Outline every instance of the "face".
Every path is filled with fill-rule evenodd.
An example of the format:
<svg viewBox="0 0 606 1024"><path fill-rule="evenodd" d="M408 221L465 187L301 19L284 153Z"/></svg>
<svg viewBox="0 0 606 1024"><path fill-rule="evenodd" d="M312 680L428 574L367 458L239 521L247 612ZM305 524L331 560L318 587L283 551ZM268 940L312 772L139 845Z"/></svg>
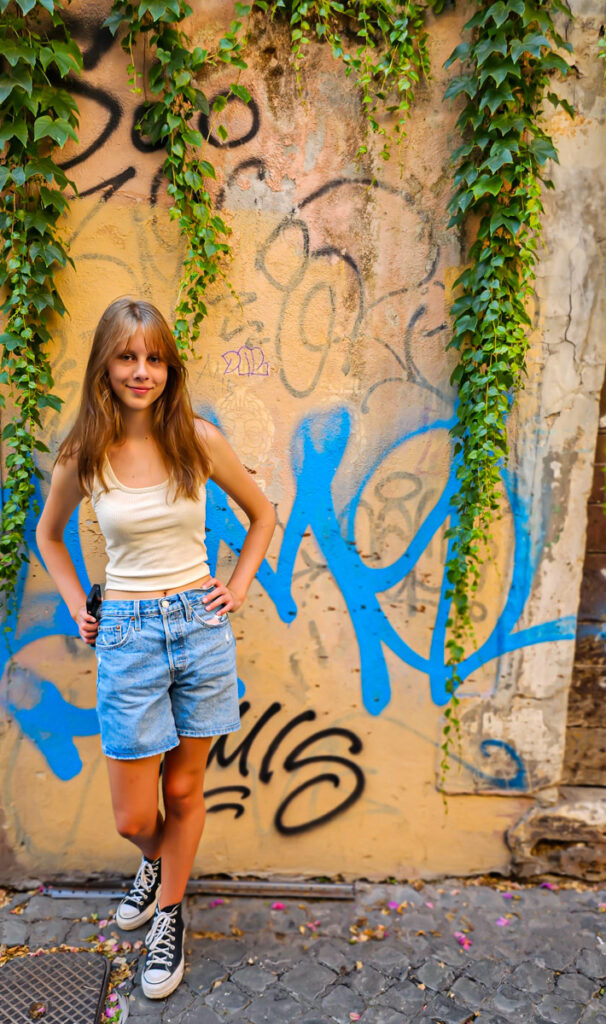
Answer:
<svg viewBox="0 0 606 1024"><path fill-rule="evenodd" d="M167 365L159 354L146 347L143 329L139 327L121 351L111 358L107 367L110 384L113 391L120 403L129 410L136 411L148 410L162 393L166 385L168 370Z"/></svg>

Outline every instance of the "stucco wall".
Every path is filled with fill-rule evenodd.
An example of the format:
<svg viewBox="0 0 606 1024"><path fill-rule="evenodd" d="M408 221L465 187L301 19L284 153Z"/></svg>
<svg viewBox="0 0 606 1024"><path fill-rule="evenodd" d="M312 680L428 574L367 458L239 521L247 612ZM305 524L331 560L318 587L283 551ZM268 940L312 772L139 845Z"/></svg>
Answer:
<svg viewBox="0 0 606 1024"><path fill-rule="evenodd" d="M457 110L443 103L444 61L456 44L467 12L463 6L429 22L433 80L419 90L401 161L353 163L363 128L358 96L324 47L310 46L301 102L290 65L286 30L256 19L242 80L254 98L248 110L237 99L227 106L228 143L210 149L218 172L217 201L233 229L234 258L228 273L240 302L222 285L207 296L210 313L188 369L195 409L217 421L278 510L279 525L268 556L235 623L244 712L242 731L214 745L208 776L208 821L195 868L199 871L385 877L505 870L510 859L503 834L540 797L549 800L561 769L599 394L604 372L604 309L598 294L606 192L603 71L596 59L600 4L575 2L576 71L567 89L580 114L573 126L559 113L549 119L562 159L554 170L557 192L546 197L546 251L539 271L529 380L511 421L512 461L503 477L505 514L497 527L475 610L478 643L464 688L462 747L451 776L448 815L435 785L445 681L444 533L453 484L448 429L453 417L452 356L445 353L452 284L461 266L460 238L446 227ZM4 821L2 876L77 877L80 872L130 872L136 859L132 847L115 834L95 715L95 654L81 644L34 549L21 596L12 656L1 682L0 799ZM74 87L82 113L80 143L68 156L79 191L65 226L75 264L58 282L71 316L54 326L53 367L64 410L46 417L45 434L54 456L74 413L95 321L110 300L126 292L149 298L170 315L174 309L182 249L159 175L162 154L150 152L133 131L138 99L128 91L124 54L100 26L107 6L75 0L69 12L86 55L84 79ZM103 579L103 542L89 504L84 503L67 531L68 545L85 582ZM208 511L209 549L223 575L229 572L243 517L211 486ZM196 2L190 32L204 46L229 16L229 4ZM224 68L205 81L213 96L232 80ZM52 460L42 459L44 499Z"/></svg>

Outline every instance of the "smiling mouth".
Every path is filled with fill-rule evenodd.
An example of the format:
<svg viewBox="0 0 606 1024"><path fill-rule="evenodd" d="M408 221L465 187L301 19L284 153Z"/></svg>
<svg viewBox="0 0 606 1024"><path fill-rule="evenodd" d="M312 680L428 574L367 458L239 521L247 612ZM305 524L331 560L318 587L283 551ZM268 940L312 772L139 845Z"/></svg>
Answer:
<svg viewBox="0 0 606 1024"><path fill-rule="evenodd" d="M126 386L131 390L133 390L139 393L145 393L149 392L152 388L140 388L134 386L130 386Z"/></svg>

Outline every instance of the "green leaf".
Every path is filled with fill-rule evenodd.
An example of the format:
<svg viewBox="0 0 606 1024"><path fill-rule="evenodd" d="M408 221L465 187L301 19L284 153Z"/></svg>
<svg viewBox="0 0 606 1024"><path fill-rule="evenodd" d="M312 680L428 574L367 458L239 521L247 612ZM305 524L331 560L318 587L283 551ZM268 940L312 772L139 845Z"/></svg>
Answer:
<svg viewBox="0 0 606 1024"><path fill-rule="evenodd" d="M75 131L68 121L62 118L58 118L54 120L46 115L36 118L34 125L34 138L37 140L41 138L48 137L53 139L61 148L67 140L70 136L74 141L78 141Z"/></svg>
<svg viewBox="0 0 606 1024"><path fill-rule="evenodd" d="M539 164L544 165L548 159L552 159L559 163L558 153L550 139L541 137L531 140L529 147Z"/></svg>
<svg viewBox="0 0 606 1024"><path fill-rule="evenodd" d="M7 122L0 130L0 149L8 141L12 138L17 138L25 148L27 144L27 127L25 122L21 117L13 122Z"/></svg>
<svg viewBox="0 0 606 1024"><path fill-rule="evenodd" d="M102 26L104 28L108 28L113 35L115 36L123 20L126 20L126 16L122 9L118 9L116 10L112 10L107 18L103 21Z"/></svg>
<svg viewBox="0 0 606 1024"><path fill-rule="evenodd" d="M497 0L487 11L487 17L492 19L497 27L498 29L509 16L510 11L505 3L501 0Z"/></svg>
<svg viewBox="0 0 606 1024"><path fill-rule="evenodd" d="M465 92L470 97L474 95L477 89L477 85L469 75L455 77L449 84L444 94L444 99L450 99L454 98L462 92Z"/></svg>
<svg viewBox="0 0 606 1024"><path fill-rule="evenodd" d="M250 103L251 95L245 87L232 83L230 86L230 91L241 100L246 104Z"/></svg>
<svg viewBox="0 0 606 1024"><path fill-rule="evenodd" d="M8 62L13 67L21 61L25 62L31 66L35 66L36 56L34 48L24 43L20 43L8 38L2 38L0 35L0 53Z"/></svg>
<svg viewBox="0 0 606 1024"><path fill-rule="evenodd" d="M471 48L471 44L465 41L459 44L444 63L444 66L447 70L456 60L465 61L469 56Z"/></svg>

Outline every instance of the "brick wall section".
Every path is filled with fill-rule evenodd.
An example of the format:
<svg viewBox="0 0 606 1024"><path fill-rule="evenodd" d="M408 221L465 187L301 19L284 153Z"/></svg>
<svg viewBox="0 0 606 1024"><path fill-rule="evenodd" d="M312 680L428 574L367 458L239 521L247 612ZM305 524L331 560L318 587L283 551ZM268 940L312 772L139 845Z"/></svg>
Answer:
<svg viewBox="0 0 606 1024"><path fill-rule="evenodd" d="M588 504L588 522L586 551L580 600L575 661L569 703L563 781L570 784L585 785L606 785L606 495L606 379L600 398L600 418L596 449L593 485Z"/></svg>

